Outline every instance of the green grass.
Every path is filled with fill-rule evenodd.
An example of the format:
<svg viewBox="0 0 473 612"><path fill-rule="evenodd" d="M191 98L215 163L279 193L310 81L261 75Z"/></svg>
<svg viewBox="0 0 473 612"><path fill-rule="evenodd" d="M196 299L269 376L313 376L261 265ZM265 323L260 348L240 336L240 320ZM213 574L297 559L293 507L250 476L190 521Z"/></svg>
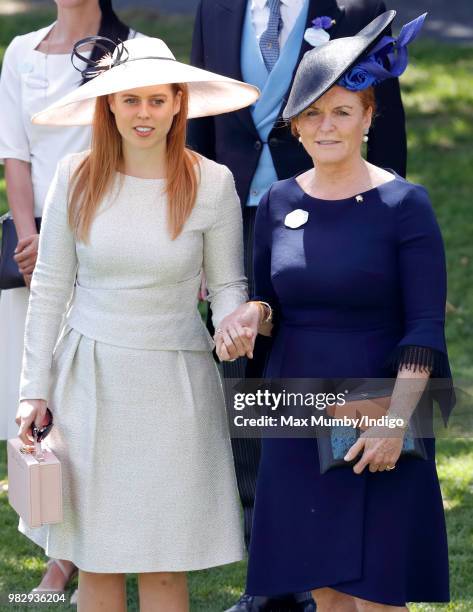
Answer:
<svg viewBox="0 0 473 612"><path fill-rule="evenodd" d="M473 104L473 52L471 48L451 47L435 43L413 44L411 66L402 80L403 96L407 113L409 141L409 178L423 184L429 189L446 244L449 286L448 299L452 307L447 317L447 338L452 363L457 377L471 381L473 377L471 357L473 353L473 252L471 240L473 233L473 217L471 213L473 152L471 145L473 134L472 108Z"/></svg>
<svg viewBox="0 0 473 612"><path fill-rule="evenodd" d="M429 189L446 244L449 281L449 312L447 318L447 335L454 376L469 385L473 379L473 303L472 280L473 254L471 243L473 228L471 204L473 157L473 124L471 112L473 105L473 48L417 41L411 51L412 64L402 79L403 97L407 113L409 141L409 178L424 185ZM459 440L441 440L438 444L438 465L445 505L450 546L452 601L451 605L414 605L412 611L472 611L473 606L473 446L469 439ZM31 589L39 580L45 567L42 552L16 531L16 516L8 506L6 492L0 494L0 591ZM244 585L245 563L190 575L191 607L193 611L218 612L232 605ZM126 14L127 21L139 31L164 38L179 59L188 59L192 27L191 20L186 18L157 18L142 11L134 11ZM0 59L8 41L16 34L30 31L51 22L52 12L36 12L12 17L3 17L0 21ZM136 579L129 577L130 610L137 610ZM0 173L0 213L6 209L5 184ZM5 478L5 445L0 444L0 479Z"/></svg>

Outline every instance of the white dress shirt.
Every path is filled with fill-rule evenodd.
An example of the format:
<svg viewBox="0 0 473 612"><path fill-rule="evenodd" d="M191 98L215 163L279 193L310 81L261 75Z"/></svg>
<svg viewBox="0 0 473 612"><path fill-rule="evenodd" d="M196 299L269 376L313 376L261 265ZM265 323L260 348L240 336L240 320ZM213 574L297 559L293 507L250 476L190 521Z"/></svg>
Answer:
<svg viewBox="0 0 473 612"><path fill-rule="evenodd" d="M290 34L295 23L304 4L304 0L281 0L281 15L283 26L281 30L279 39L280 49L282 49ZM252 22L255 29L256 36L258 41L267 28L269 19L270 11L268 4L268 0L251 0L251 8Z"/></svg>

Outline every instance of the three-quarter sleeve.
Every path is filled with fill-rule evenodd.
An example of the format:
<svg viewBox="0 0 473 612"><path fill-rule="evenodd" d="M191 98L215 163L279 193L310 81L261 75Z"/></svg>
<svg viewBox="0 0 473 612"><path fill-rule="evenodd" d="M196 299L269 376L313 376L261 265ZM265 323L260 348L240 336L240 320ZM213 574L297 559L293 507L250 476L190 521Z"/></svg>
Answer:
<svg viewBox="0 0 473 612"><path fill-rule="evenodd" d="M392 356L391 363L396 371L403 366L413 370L427 368L431 373L431 377L448 379L449 383L439 396L442 413L446 419L453 405L454 397L451 387L451 375L445 338L445 320L447 289L447 282L445 256L442 236L426 190L419 186L415 186L406 195L398 208L398 255L404 330L404 334Z"/></svg>
<svg viewBox="0 0 473 612"><path fill-rule="evenodd" d="M30 162L29 143L22 116L21 91L21 77L18 64L20 59L19 38L15 37L5 51L0 79L0 163L9 158Z"/></svg>
<svg viewBox="0 0 473 612"><path fill-rule="evenodd" d="M219 327L220 321L248 299L247 288L247 280L244 272L243 257L243 241L242 218L240 201L236 192L233 176L227 168L223 167L223 174L215 201L216 205L214 222L208 231L204 232L203 267L207 279L208 297L212 313L212 321L215 328ZM215 189L219 186L214 184Z"/></svg>
<svg viewBox="0 0 473 612"><path fill-rule="evenodd" d="M254 294L251 299L267 302L271 307L273 311L273 325L277 325L279 313L279 306L278 299L273 286L271 278L271 242L272 238L269 208L271 189L265 193L258 205L255 222L253 260L254 282Z"/></svg>
<svg viewBox="0 0 473 612"><path fill-rule="evenodd" d="M68 188L70 169L70 158L65 158L58 166L46 198L37 260L31 283L29 303L26 321L24 350L20 388L20 399L48 399L53 352L58 336L61 324L73 291L77 268L77 261L75 239L67 219L68 199Z"/></svg>

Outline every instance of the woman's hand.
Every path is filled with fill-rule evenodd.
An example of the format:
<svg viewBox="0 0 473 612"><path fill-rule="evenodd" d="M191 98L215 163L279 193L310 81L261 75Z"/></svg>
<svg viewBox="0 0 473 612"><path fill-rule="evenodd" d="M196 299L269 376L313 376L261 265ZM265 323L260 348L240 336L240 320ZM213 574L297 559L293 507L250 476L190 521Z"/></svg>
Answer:
<svg viewBox="0 0 473 612"><path fill-rule="evenodd" d="M256 337L258 333L258 327L260 322L261 312L257 303L253 302L248 302L238 307L235 311L223 319L216 331L214 337L217 355L221 361L229 361L246 355L249 359L253 358L253 350Z"/></svg>
<svg viewBox="0 0 473 612"><path fill-rule="evenodd" d="M38 428L40 428L47 424L47 417L46 413L47 407L47 401L40 399L29 399L20 402L16 417L16 423L20 426L18 436L26 446L31 446L33 439L31 429L32 424L35 423Z"/></svg>
<svg viewBox="0 0 473 612"><path fill-rule="evenodd" d="M39 240L39 234L34 234L21 239L18 243L15 252L14 259L18 266L20 273L24 275L32 275L37 259Z"/></svg>
<svg viewBox="0 0 473 612"><path fill-rule="evenodd" d="M400 456L403 445L404 434L404 430L400 429L389 429L381 427L371 427L359 437L357 441L350 449L344 458L347 462L354 459L363 451L362 457L353 467L353 471L357 474L361 474L368 465L370 472L390 470L394 468Z"/></svg>

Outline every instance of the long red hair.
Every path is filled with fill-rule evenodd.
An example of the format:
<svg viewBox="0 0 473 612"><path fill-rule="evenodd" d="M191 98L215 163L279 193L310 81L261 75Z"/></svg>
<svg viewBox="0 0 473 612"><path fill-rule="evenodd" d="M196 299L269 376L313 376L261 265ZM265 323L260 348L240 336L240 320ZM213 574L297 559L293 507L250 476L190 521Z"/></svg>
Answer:
<svg viewBox="0 0 473 612"><path fill-rule="evenodd" d="M99 96L96 102L92 131L91 152L82 161L71 176L68 216L69 223L77 239L86 242L90 233L90 228L100 203L111 187L116 173L122 161L122 138L117 127L106 96ZM199 179L196 170L197 155L185 146L189 94L186 84L172 84L174 95L182 91L180 111L175 115L170 129L167 135L167 167L168 227L172 240L178 237L195 204Z"/></svg>

